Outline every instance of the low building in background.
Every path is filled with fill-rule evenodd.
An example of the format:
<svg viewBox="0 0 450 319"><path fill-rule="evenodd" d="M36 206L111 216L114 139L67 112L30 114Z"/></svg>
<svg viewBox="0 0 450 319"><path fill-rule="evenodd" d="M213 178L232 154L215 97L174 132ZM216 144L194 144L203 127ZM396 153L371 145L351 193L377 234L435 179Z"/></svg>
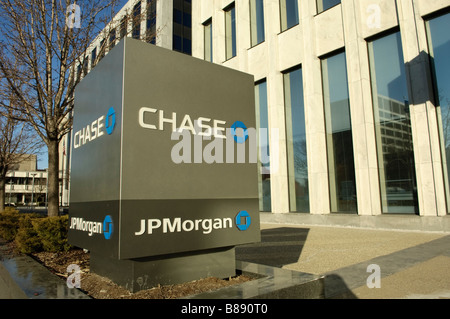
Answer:
<svg viewBox="0 0 450 319"><path fill-rule="evenodd" d="M13 166L6 176L5 199L6 206L30 206L45 207L47 200L47 170L37 169L37 155L25 155L26 159L19 164ZM60 174L60 206L68 206L68 201L63 199L63 186L63 172L61 169Z"/></svg>

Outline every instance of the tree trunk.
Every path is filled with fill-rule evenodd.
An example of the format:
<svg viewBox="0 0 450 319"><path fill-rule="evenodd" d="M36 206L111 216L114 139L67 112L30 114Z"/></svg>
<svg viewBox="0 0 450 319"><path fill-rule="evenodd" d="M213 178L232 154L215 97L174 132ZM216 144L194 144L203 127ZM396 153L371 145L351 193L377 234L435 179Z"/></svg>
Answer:
<svg viewBox="0 0 450 319"><path fill-rule="evenodd" d="M5 208L5 193L6 195L5 188L5 177L0 176L0 212L3 212Z"/></svg>
<svg viewBox="0 0 450 319"><path fill-rule="evenodd" d="M48 205L48 217L59 216L59 155L58 148L59 144L58 140L50 140L48 143Z"/></svg>

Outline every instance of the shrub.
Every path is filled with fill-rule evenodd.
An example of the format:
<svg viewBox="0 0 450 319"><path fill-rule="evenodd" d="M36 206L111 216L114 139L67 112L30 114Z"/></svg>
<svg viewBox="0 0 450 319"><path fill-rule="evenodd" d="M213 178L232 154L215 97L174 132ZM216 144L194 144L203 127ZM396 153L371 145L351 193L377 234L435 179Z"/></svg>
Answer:
<svg viewBox="0 0 450 319"><path fill-rule="evenodd" d="M15 238L15 241L17 245L17 249L22 253L29 254L35 252L41 251L43 245L33 224L39 219L31 217L33 216L24 215L21 219L19 223L19 229Z"/></svg>
<svg viewBox="0 0 450 319"><path fill-rule="evenodd" d="M0 212L0 236L4 239L9 242L14 241L15 238L18 231L19 225L20 215L18 211L14 209L8 207L2 212Z"/></svg>
<svg viewBox="0 0 450 319"><path fill-rule="evenodd" d="M36 232L42 244L42 250L49 252L68 251L71 247L68 243L67 235L68 231L68 216L67 216L55 217L49 217L40 219L33 221L33 225Z"/></svg>
<svg viewBox="0 0 450 319"><path fill-rule="evenodd" d="M0 236L10 242L15 241L18 250L22 253L28 254L41 251L52 252L68 251L72 248L68 243L67 235L68 231L68 216L54 217L43 217L37 214L21 214L16 210L9 208L0 213Z"/></svg>

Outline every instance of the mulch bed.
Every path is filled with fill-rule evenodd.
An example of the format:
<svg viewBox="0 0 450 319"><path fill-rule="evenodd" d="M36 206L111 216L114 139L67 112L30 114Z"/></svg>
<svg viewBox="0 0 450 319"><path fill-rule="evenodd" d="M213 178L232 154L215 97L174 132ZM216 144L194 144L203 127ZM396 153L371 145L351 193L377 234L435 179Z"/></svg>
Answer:
<svg viewBox="0 0 450 319"><path fill-rule="evenodd" d="M90 262L90 254L80 249L73 249L67 252L61 252L55 253L45 252L33 253L30 256L42 264L55 274L64 280L70 275L67 271L67 267L72 264L78 265L81 270L81 290L90 296L95 299L175 299L210 291L249 281L255 278L243 275L225 279L213 278L206 278L182 284L160 286L134 293L132 293L123 287L119 286L108 279L90 272L89 268ZM16 255L21 255L16 250L14 243L7 243L0 238L0 256L7 256L12 257Z"/></svg>

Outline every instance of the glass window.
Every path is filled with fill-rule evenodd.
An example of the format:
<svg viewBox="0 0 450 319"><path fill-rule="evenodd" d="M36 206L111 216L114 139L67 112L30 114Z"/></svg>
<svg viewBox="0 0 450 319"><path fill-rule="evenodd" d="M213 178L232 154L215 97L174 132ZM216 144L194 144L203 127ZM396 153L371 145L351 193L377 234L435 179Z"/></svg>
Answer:
<svg viewBox="0 0 450 319"><path fill-rule="evenodd" d="M449 32L450 20L450 13L437 17L427 22L428 39L429 43L429 48L434 76L437 105L437 111L438 115L442 149L447 197L447 202L450 203L450 185L449 187L450 173L450 58L450 36ZM450 211L450 205L446 208Z"/></svg>
<svg viewBox="0 0 450 319"><path fill-rule="evenodd" d="M235 56L236 56L236 16L234 2L231 6L226 9L225 10L225 25L226 47L226 58L227 60Z"/></svg>
<svg viewBox="0 0 450 319"><path fill-rule="evenodd" d="M181 52L186 54L191 55L192 51L192 46L191 13L192 9L191 5L191 1L183 0L173 0L173 50Z"/></svg>
<svg viewBox="0 0 450 319"><path fill-rule="evenodd" d="M192 19L191 14L190 12L184 12L183 15L183 25L186 27L191 28L192 23Z"/></svg>
<svg viewBox="0 0 450 319"><path fill-rule="evenodd" d="M147 37L146 41L152 44L156 44L156 0L147 0L147 16L146 31Z"/></svg>
<svg viewBox="0 0 450 319"><path fill-rule="evenodd" d="M250 0L250 17L251 39L251 45L254 46L264 41L265 40L264 23L264 4L263 0Z"/></svg>
<svg viewBox="0 0 450 319"><path fill-rule="evenodd" d="M182 50L182 39L181 37L177 35L173 35L173 50L181 52Z"/></svg>
<svg viewBox="0 0 450 319"><path fill-rule="evenodd" d="M299 22L298 4L298 0L280 0L280 9L281 27L281 31L284 31L298 24Z"/></svg>
<svg viewBox="0 0 450 319"><path fill-rule="evenodd" d="M204 58L206 61L213 62L213 55L212 34L212 21L211 19L204 23Z"/></svg>
<svg viewBox="0 0 450 319"><path fill-rule="evenodd" d="M192 44L191 39L185 38L183 38L183 53L190 55L191 55L192 51L192 47L191 46Z"/></svg>
<svg viewBox="0 0 450 319"><path fill-rule="evenodd" d="M135 39L140 39L140 30L141 26L140 22L141 16L141 3L140 1L134 6L133 11L133 20L132 37Z"/></svg>
<svg viewBox="0 0 450 319"><path fill-rule="evenodd" d="M99 55L99 60L101 60L105 55L106 49L105 44L106 46L106 40L104 39L102 39L100 43L99 52L100 50Z"/></svg>
<svg viewBox="0 0 450 319"><path fill-rule="evenodd" d="M120 39L124 38L127 34L128 30L127 29L128 25L128 20L127 16L126 16L122 18L120 26Z"/></svg>
<svg viewBox="0 0 450 319"><path fill-rule="evenodd" d="M257 120L257 128L259 132L259 172L258 176L259 196L259 203L260 211L267 212L271 212L271 198L270 175L270 161L269 138L269 124L267 94L267 85L266 80L255 85L255 96Z"/></svg>
<svg viewBox="0 0 450 319"><path fill-rule="evenodd" d="M331 208L331 212L357 212L356 187L351 122L346 63L346 57L345 53L341 53L322 60L323 88L325 115L327 146Z"/></svg>
<svg viewBox="0 0 450 319"><path fill-rule="evenodd" d="M341 0L317 0L317 5L318 13L320 13L328 9L341 3Z"/></svg>
<svg viewBox="0 0 450 319"><path fill-rule="evenodd" d="M409 101L400 32L369 42L369 51L374 110L375 128L379 167L379 172L382 207L384 213L418 213L417 192L413 146L410 117Z"/></svg>
<svg viewBox="0 0 450 319"><path fill-rule="evenodd" d="M299 68L284 74L284 93L285 99L286 121L288 168L289 196L290 206L290 210L294 212L310 212L309 199L308 166L307 157L306 133L305 118L305 111L303 95L303 84L302 69Z"/></svg>
<svg viewBox="0 0 450 319"><path fill-rule="evenodd" d="M93 68L96 64L97 60L96 62L97 56L97 49L96 47L94 48L93 49L91 53L91 68Z"/></svg>
<svg viewBox="0 0 450 319"><path fill-rule="evenodd" d="M183 17L182 19L183 15L182 12L180 10L174 9L173 14L174 14L173 19L174 23L182 24L183 22Z"/></svg>
<svg viewBox="0 0 450 319"><path fill-rule="evenodd" d="M112 50L110 49L114 48L116 40L116 29L112 29L110 32L109 37L109 50Z"/></svg>

